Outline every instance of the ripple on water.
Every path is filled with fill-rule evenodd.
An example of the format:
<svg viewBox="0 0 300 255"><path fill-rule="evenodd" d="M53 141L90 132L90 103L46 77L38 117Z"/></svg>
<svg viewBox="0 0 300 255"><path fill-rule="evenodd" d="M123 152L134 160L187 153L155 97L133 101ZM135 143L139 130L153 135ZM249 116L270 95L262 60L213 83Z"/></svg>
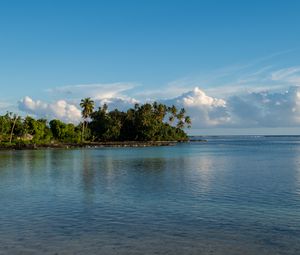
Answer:
<svg viewBox="0 0 300 255"><path fill-rule="evenodd" d="M300 254L300 245L298 241L300 237L300 173L299 169L300 155L300 146L299 141L257 137L239 140L229 139L215 139L205 143L182 144L172 147L146 148L113 148L78 150L0 151L0 201L1 205L0 222L0 254L175 254L264 254Z"/></svg>

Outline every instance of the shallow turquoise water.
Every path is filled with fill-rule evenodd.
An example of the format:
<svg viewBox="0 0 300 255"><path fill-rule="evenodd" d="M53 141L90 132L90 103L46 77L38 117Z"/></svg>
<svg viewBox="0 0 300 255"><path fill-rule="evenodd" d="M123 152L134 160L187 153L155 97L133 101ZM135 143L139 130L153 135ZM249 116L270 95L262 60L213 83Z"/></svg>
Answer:
<svg viewBox="0 0 300 255"><path fill-rule="evenodd" d="M8 151L0 151L0 254L300 254L300 137L208 137L208 143L198 143L182 144L172 147L130 148L114 148L71 150Z"/></svg>

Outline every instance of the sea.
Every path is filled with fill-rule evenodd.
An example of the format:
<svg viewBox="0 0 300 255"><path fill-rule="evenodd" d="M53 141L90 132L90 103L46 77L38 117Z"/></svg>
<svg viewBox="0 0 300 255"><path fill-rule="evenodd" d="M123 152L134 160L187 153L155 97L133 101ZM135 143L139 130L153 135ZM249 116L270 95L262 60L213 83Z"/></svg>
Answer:
<svg viewBox="0 0 300 255"><path fill-rule="evenodd" d="M131 254L244 254L288 254L293 255L300 254L300 136L210 136L198 138L207 142L194 141L173 146L130 148L47 149L36 150L0 151L0 254Z"/></svg>

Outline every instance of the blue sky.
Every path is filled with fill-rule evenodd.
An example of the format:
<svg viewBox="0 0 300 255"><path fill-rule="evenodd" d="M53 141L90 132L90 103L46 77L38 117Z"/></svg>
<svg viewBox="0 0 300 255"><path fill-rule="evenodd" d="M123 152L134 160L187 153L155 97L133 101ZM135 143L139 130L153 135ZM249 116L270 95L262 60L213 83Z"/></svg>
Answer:
<svg viewBox="0 0 300 255"><path fill-rule="evenodd" d="M227 105L233 106L233 97L245 98L245 93L269 93L269 98L277 98L291 88L298 85L300 50L300 1L229 1L166 1L43 1L0 1L0 112L11 110L38 115L42 115L50 104L56 104L60 99L76 106L81 95L92 96L100 100L117 98L127 102L160 99L168 99L171 103L176 98L188 108L182 94L190 92L187 97L198 97L197 106L202 111L202 106L209 107L208 117L212 119L215 113L194 88L199 87L206 95L214 99L223 99ZM290 104L284 106L294 114L286 124L280 125L280 121L269 127L260 120L254 120L252 124L242 125L235 115L229 122L210 122L206 125L196 125L195 129L215 130L216 133L250 132L259 128L266 133L271 132L288 133L291 127L298 134L298 109L293 110L298 101L293 97ZM199 118L204 115L192 108L193 118ZM23 105L26 96L32 100L31 106ZM229 108L231 116L236 111Z"/></svg>

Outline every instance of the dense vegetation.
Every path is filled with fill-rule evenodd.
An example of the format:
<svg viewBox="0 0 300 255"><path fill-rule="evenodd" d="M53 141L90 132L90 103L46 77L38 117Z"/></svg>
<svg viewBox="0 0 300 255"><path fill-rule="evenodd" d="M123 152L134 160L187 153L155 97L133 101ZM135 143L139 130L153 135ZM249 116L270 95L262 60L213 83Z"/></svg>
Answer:
<svg viewBox="0 0 300 255"><path fill-rule="evenodd" d="M7 145L24 143L33 144L68 143L99 142L104 141L183 141L189 139L183 129L191 126L191 117L187 116L183 107L179 112L175 106L170 107L156 102L152 104L147 103L142 105L137 104L126 112L117 110L109 111L106 104L94 111L94 102L89 98L81 99L82 116L83 120L80 124L76 125L70 123L68 124L56 119L49 122L45 119L35 119L29 116L23 118L12 113L8 113L4 115L0 116L0 144Z"/></svg>

